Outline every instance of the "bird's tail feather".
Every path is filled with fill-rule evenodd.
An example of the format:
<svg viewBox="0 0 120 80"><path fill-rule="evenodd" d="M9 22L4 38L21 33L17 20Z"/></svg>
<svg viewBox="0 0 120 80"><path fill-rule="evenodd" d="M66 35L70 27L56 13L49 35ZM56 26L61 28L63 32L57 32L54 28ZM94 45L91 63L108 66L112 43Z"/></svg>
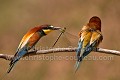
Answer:
<svg viewBox="0 0 120 80"><path fill-rule="evenodd" d="M7 73L11 73L10 72L18 61L21 60L19 59L25 55L25 53L26 53L28 52L23 50L19 52L19 55L15 56L12 61L11 61L9 65L10 65L9 69L8 69Z"/></svg>
<svg viewBox="0 0 120 80"><path fill-rule="evenodd" d="M10 72L13 68L18 60L17 58L17 61L14 57L13 59L9 65L10 65L7 71L0 79L1 80L2 80L6 77L9 72L10 74ZM16 61L15 62L15 60L16 60Z"/></svg>
<svg viewBox="0 0 120 80"><path fill-rule="evenodd" d="M9 68L5 74L0 78L0 80L2 80L6 77L9 72L10 74L10 72L13 68L15 64L14 62L13 64L11 64Z"/></svg>
<svg viewBox="0 0 120 80"><path fill-rule="evenodd" d="M10 74L10 72L13 68L15 66L16 62L12 63L11 61L9 68L5 74L0 78L0 80L2 80L6 77L9 72Z"/></svg>
<svg viewBox="0 0 120 80"><path fill-rule="evenodd" d="M19 61L22 56L23 58L23 55L28 51L21 51L20 53L22 54L19 56L15 56L12 61L11 61L9 65L10 65L6 73L1 77L0 76L0 80L3 80L6 76L9 72L10 73L13 68L17 62L18 61Z"/></svg>
<svg viewBox="0 0 120 80"><path fill-rule="evenodd" d="M15 66L16 62L11 64L10 65L10 66L7 72L7 73L11 73L10 72L13 68Z"/></svg>
<svg viewBox="0 0 120 80"><path fill-rule="evenodd" d="M76 73L80 66L81 62L82 61L76 61L75 68L75 73Z"/></svg>
<svg viewBox="0 0 120 80"><path fill-rule="evenodd" d="M75 65L75 74L80 66L80 62L78 60Z"/></svg>

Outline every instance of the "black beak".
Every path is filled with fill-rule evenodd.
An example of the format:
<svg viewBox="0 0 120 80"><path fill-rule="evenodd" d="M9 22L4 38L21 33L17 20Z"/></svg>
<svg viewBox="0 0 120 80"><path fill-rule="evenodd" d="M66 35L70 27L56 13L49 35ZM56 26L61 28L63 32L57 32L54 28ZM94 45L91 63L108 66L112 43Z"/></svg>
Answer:
<svg viewBox="0 0 120 80"><path fill-rule="evenodd" d="M61 29L61 27L52 27L52 30L57 30Z"/></svg>

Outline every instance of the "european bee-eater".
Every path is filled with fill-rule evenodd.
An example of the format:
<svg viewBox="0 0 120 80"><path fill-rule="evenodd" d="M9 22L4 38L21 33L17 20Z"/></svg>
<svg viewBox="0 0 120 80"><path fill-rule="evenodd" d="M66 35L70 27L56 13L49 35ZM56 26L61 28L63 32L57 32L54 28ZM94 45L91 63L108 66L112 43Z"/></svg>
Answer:
<svg viewBox="0 0 120 80"><path fill-rule="evenodd" d="M24 56L24 55L28 53L28 49L29 50L34 47L37 42L38 42L40 38L46 35L52 31L54 30L58 30L62 28L58 27L54 27L51 25L40 25L42 26L35 27L30 30L25 34L20 43L17 49L16 54L15 54L13 59L12 60L9 65L10 65L9 69L8 69L7 73L11 73L10 72L15 64L16 64L16 62L20 60L20 58Z"/></svg>
<svg viewBox="0 0 120 80"><path fill-rule="evenodd" d="M103 37L101 31L101 21L99 17L95 16L93 16L89 21L89 23L85 26L83 26L83 27L79 34L79 39L78 46L76 54L77 55L77 59L75 67L75 73L77 71L79 67L81 62L85 56L86 56L92 51L97 48L99 44L103 39Z"/></svg>

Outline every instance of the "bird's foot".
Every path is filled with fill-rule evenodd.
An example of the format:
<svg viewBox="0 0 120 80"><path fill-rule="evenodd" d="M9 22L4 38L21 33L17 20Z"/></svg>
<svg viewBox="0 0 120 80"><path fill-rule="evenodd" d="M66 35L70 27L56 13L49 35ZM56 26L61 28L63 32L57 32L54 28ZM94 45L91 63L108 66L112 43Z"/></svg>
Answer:
<svg viewBox="0 0 120 80"><path fill-rule="evenodd" d="M35 52L35 54L38 50L34 48L35 49L32 49L28 52L33 52L31 53Z"/></svg>
<svg viewBox="0 0 120 80"><path fill-rule="evenodd" d="M98 49L99 48L94 47L93 50L94 51L96 52Z"/></svg>
<svg viewBox="0 0 120 80"><path fill-rule="evenodd" d="M37 52L37 48L36 50L35 46L33 46L32 52Z"/></svg>
<svg viewBox="0 0 120 80"><path fill-rule="evenodd" d="M35 52L39 51L36 49L31 50L34 52Z"/></svg>

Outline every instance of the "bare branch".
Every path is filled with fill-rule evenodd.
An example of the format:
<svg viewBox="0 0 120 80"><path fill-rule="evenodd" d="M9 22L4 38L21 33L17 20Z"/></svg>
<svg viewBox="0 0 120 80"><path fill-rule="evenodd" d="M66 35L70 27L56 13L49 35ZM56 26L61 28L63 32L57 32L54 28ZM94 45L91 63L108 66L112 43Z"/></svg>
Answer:
<svg viewBox="0 0 120 80"><path fill-rule="evenodd" d="M30 56L34 55L47 54L53 53L64 52L76 52L76 49L78 48L54 48L52 49L44 50L32 51L28 52L28 54L24 56ZM98 48L93 51L95 52L104 53L109 54L116 55L120 56L120 51L112 50L106 49ZM7 60L12 60L13 56L14 55L0 54L0 58Z"/></svg>

